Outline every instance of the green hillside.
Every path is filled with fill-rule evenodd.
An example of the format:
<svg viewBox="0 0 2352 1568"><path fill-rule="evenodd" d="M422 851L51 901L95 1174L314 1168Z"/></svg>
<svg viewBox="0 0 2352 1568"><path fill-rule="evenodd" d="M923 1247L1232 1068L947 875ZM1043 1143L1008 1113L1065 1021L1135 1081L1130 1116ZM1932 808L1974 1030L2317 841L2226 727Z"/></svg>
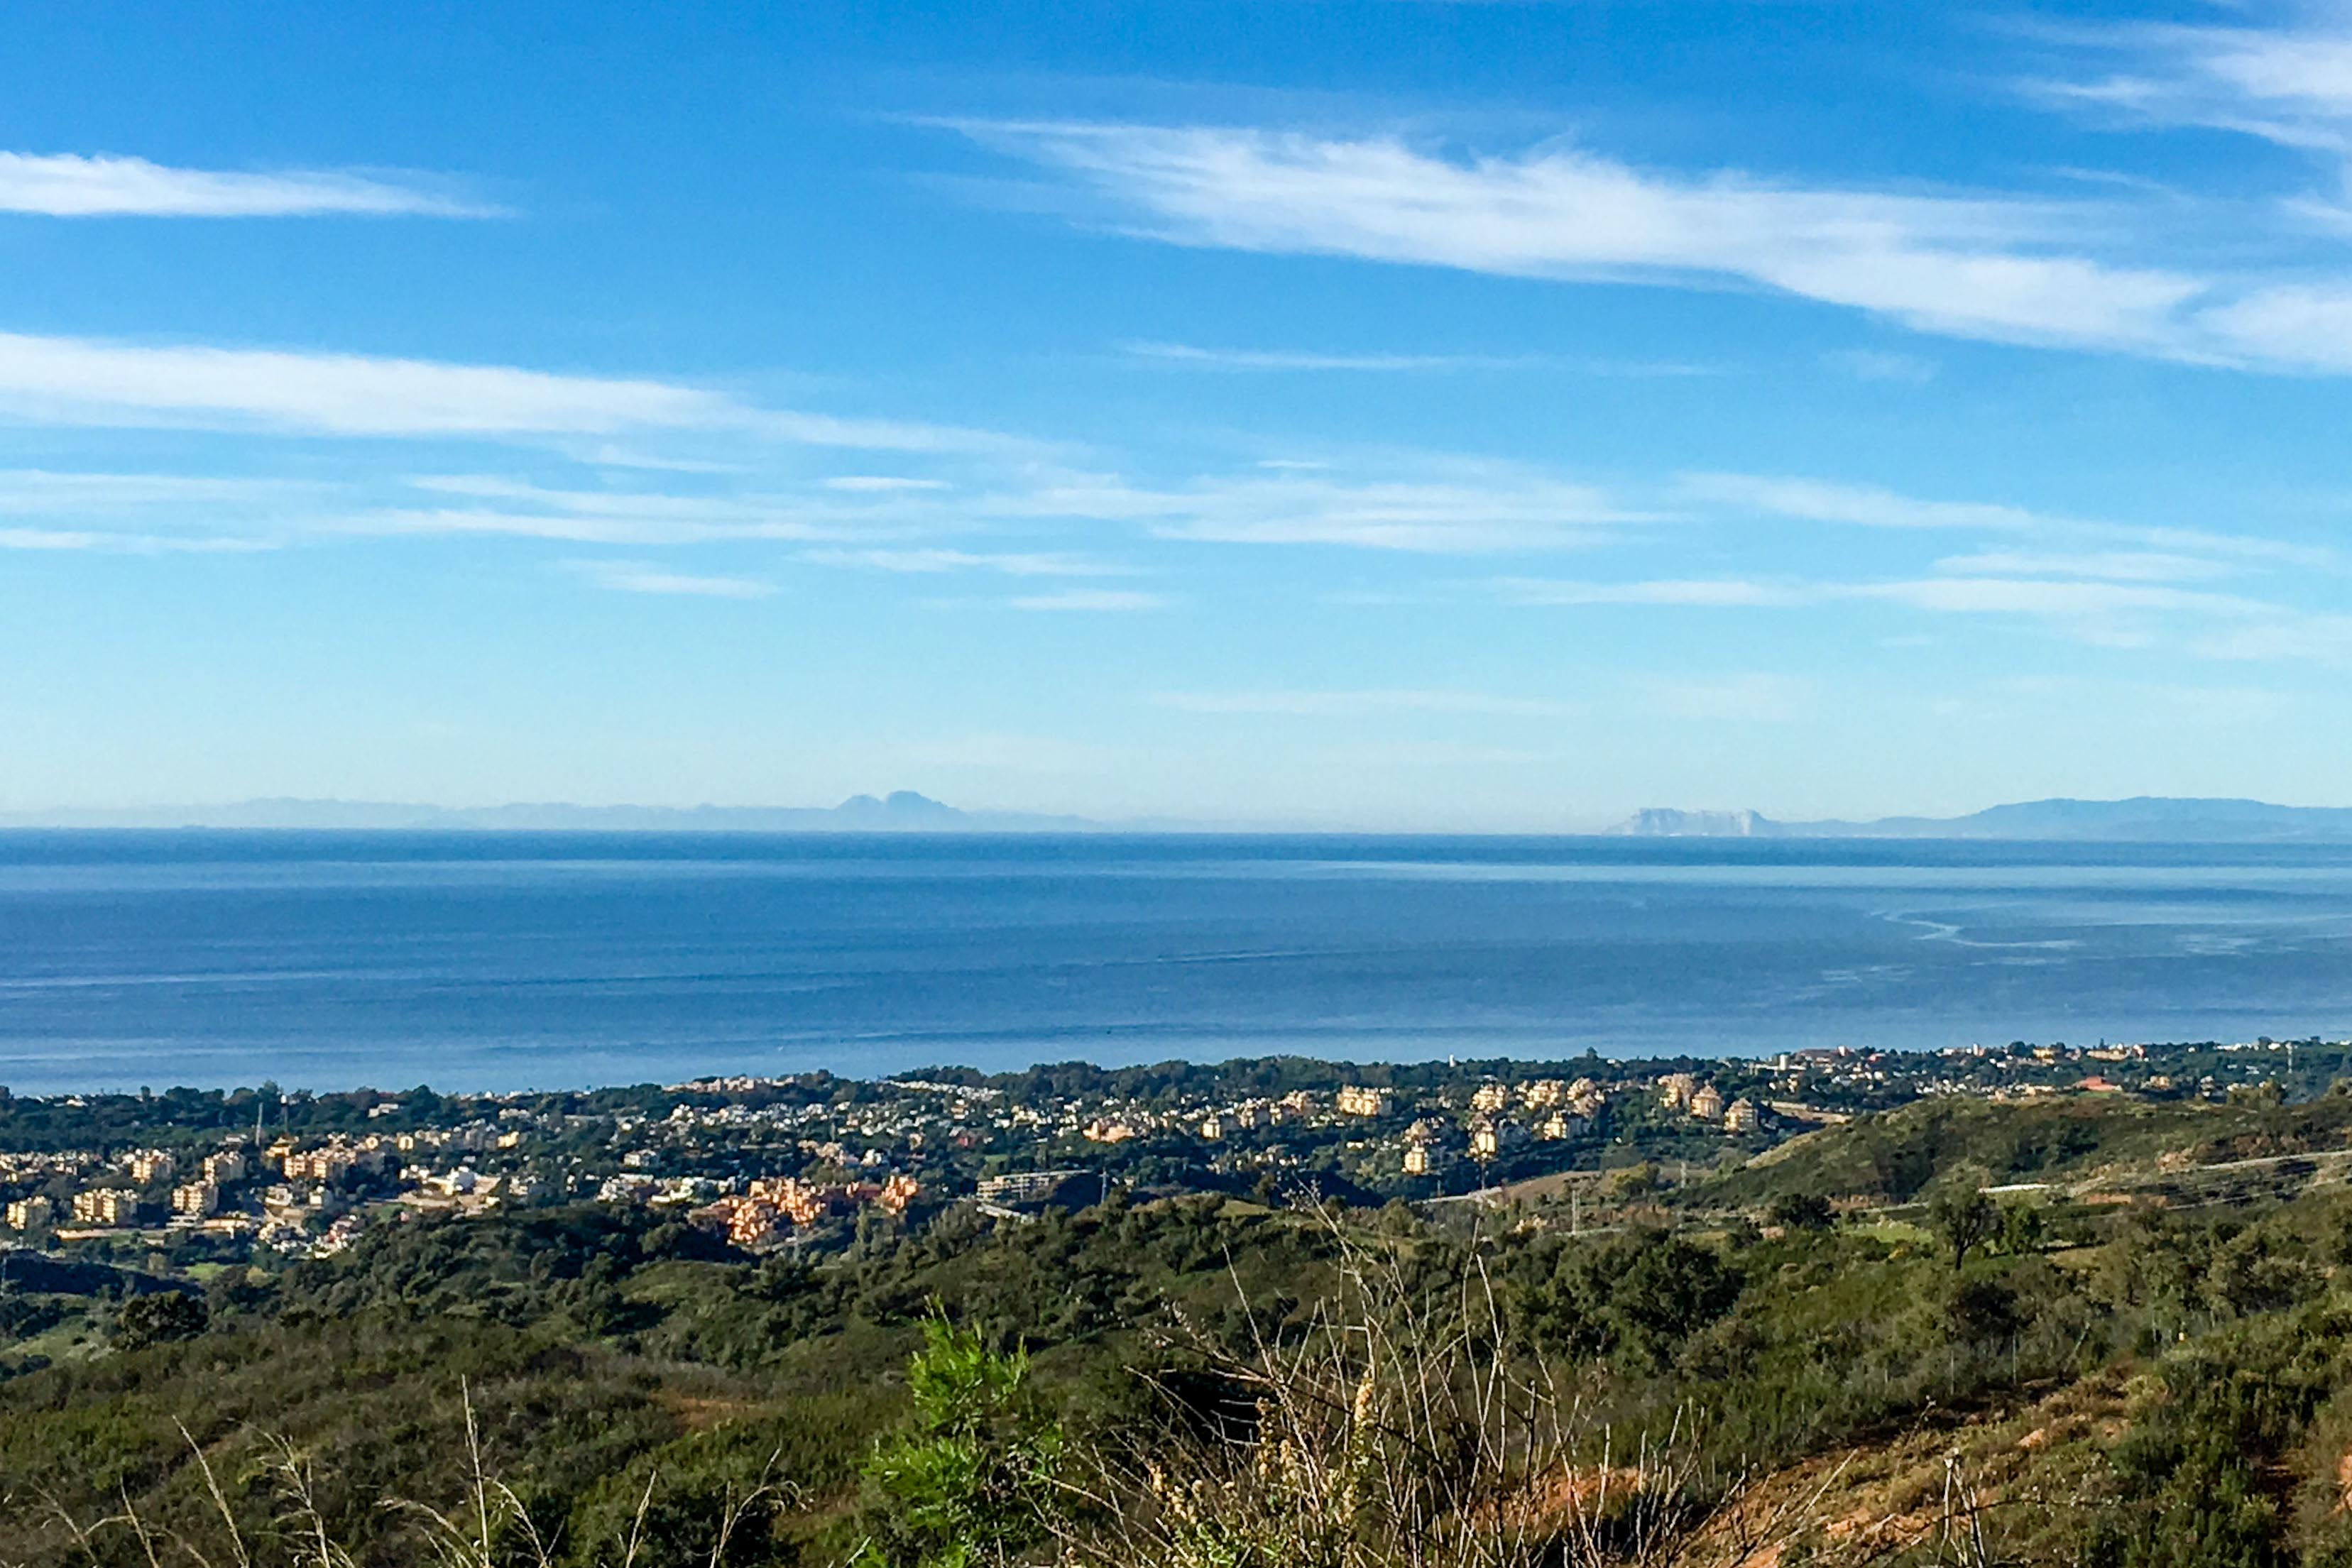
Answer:
<svg viewBox="0 0 2352 1568"><path fill-rule="evenodd" d="M0 1381L0 1561L42 1568L152 1564L838 1564L881 1568L1146 1562L1192 1568L1385 1568L1431 1561L1513 1564L1969 1563L2311 1564L2352 1561L2343 1455L2352 1450L2352 1198L2337 1179L2351 1101L2209 1105L2083 1096L2008 1104L1935 1101L1809 1135L1770 1157L1678 1186L1632 1173L1545 1199L1343 1210L1196 1197L993 1220L963 1207L911 1228L871 1227L832 1255L748 1257L656 1211L595 1206L395 1225L278 1275L220 1270L200 1298L77 1276L0 1294L9 1376Z"/></svg>
<svg viewBox="0 0 2352 1568"><path fill-rule="evenodd" d="M2122 1095L2077 1094L2000 1103L1958 1096L1926 1100L1795 1137L1705 1186L1706 1197L1727 1204L1762 1204L1786 1193L1905 1203L1939 1180L1964 1172L1987 1184L2077 1185L2102 1179L2139 1180L2196 1167L2264 1157L2327 1153L2352 1146L2352 1097L2333 1094L2304 1104L2144 1100Z"/></svg>

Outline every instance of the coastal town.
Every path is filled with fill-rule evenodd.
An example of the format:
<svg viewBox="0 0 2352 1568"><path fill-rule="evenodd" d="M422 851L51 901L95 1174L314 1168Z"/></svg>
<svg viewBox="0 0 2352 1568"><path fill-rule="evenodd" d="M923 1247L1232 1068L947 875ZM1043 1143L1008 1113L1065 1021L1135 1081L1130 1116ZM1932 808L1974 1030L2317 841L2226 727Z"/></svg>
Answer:
<svg viewBox="0 0 2352 1568"><path fill-rule="evenodd" d="M1748 1059L1657 1062L1588 1056L1557 1063L1419 1063L1350 1068L1296 1060L1124 1069L1045 1068L992 1078L962 1070L868 1082L825 1073L712 1079L624 1090L460 1096L364 1091L325 1095L263 1090L0 1099L0 1245L170 1272L336 1253L373 1225L543 1205L621 1205L666 1211L747 1251L824 1246L964 1203L1007 1221L1092 1200L1114 1186L1143 1194L1219 1190L1261 1197L1311 1188L1357 1201L1442 1199L1546 1176L1635 1167L1720 1170L1811 1130L1938 1094L2004 1099L2109 1093L2169 1097L2308 1092L2346 1071L2345 1042L2260 1040L2231 1043L1971 1046L1920 1054L1832 1048Z"/></svg>

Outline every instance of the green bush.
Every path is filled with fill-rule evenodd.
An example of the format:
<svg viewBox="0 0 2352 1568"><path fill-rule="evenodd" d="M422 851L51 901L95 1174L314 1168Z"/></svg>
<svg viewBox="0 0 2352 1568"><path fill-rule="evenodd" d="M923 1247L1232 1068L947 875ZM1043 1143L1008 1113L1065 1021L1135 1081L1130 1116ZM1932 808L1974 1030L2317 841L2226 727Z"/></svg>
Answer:
<svg viewBox="0 0 2352 1568"><path fill-rule="evenodd" d="M911 1427L878 1448L866 1468L869 1493L863 1511L868 1533L855 1560L859 1568L971 1568L1005 1562L1012 1553L1041 1538L1056 1499L1055 1478L1064 1451L1060 1426L1041 1415L1029 1395L1027 1354L992 1352L977 1334L935 1317L924 1324L925 1344L908 1364L908 1384L915 1406Z"/></svg>
<svg viewBox="0 0 2352 1568"><path fill-rule="evenodd" d="M131 1296L117 1311L113 1333L114 1343L124 1350L136 1350L152 1344L192 1338L205 1331L210 1316L204 1299L176 1291L163 1291Z"/></svg>
<svg viewBox="0 0 2352 1568"><path fill-rule="evenodd" d="M1566 1249L1552 1276L1521 1296L1520 1337L1537 1350L1583 1355L1605 1355L1622 1351L1638 1364L1662 1367L1685 1340L1725 1314L1740 1294L1741 1277L1713 1250L1661 1231L1645 1228Z"/></svg>

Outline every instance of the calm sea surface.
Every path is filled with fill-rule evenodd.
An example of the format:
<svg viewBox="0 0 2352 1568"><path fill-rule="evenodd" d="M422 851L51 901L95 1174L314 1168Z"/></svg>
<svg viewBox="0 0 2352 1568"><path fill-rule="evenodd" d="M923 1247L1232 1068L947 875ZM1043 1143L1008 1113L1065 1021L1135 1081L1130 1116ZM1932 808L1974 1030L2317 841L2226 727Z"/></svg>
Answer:
<svg viewBox="0 0 2352 1568"><path fill-rule="evenodd" d="M866 1075L949 1061L998 1069L1079 1057L1108 1062L1289 1051L1346 1057L1737 1053L1825 1044L1937 1046L1979 1040L2233 1038L2352 1032L2352 848L1486 839L0 832L0 1082L22 1092L182 1083L517 1088L827 1068Z"/></svg>

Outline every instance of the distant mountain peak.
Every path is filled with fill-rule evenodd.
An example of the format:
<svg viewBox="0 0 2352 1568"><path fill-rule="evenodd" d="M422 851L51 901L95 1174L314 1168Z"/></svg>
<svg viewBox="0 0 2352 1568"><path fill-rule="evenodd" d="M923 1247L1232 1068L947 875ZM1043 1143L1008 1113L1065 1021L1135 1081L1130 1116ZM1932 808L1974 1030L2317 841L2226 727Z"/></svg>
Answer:
<svg viewBox="0 0 2352 1568"><path fill-rule="evenodd" d="M1864 821L1780 821L1749 810L1685 810L1667 808L1644 809L1607 831L1614 835L1648 837L1925 838L2178 842L2352 841L2352 808L2284 806L2242 799L2136 797L2108 801L2058 798L2001 805L1952 818L1897 817Z"/></svg>
<svg viewBox="0 0 2352 1568"><path fill-rule="evenodd" d="M890 810L919 810L940 811L953 811L958 810L913 790L897 790L887 794L883 803Z"/></svg>
<svg viewBox="0 0 2352 1568"><path fill-rule="evenodd" d="M0 815L0 826L431 831L1085 831L1099 826L1082 819L1003 811L967 811L908 789L882 796L856 793L835 807L691 806L660 807L535 802L457 808L408 803L280 798L222 804L113 810L91 810Z"/></svg>
<svg viewBox="0 0 2352 1568"><path fill-rule="evenodd" d="M942 825L964 821L968 813L915 791L898 789L880 799L869 794L855 794L835 809L834 814L848 821L886 823L891 825Z"/></svg>

